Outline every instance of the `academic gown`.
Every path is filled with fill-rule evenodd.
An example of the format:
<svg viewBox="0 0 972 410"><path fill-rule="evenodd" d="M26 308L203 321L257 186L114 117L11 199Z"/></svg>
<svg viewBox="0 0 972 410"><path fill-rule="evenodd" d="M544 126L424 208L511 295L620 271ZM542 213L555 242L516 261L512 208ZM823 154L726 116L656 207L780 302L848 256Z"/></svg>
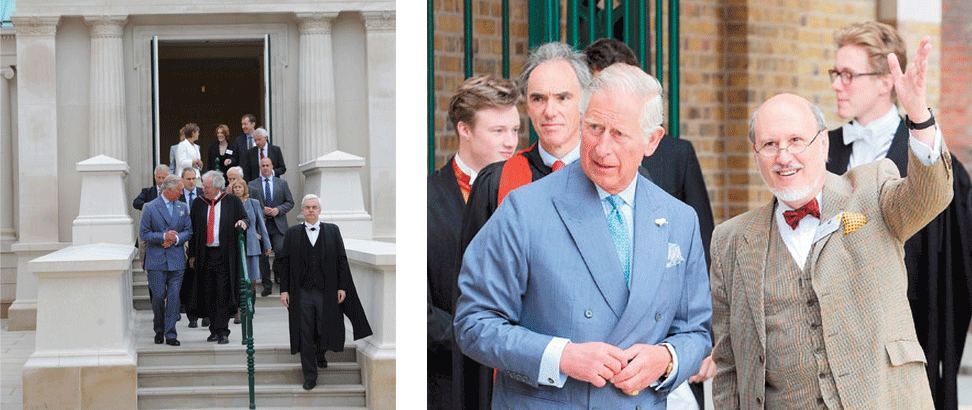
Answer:
<svg viewBox="0 0 972 410"><path fill-rule="evenodd" d="M710 245L714 222L711 206L698 159L690 141L672 137L666 134L662 138L654 153L642 160L640 173L658 186L677 199L693 208L698 216L700 232L707 266L710 262ZM689 383L701 410L704 409L704 392L702 383Z"/></svg>
<svg viewBox="0 0 972 410"><path fill-rule="evenodd" d="M908 273L908 295L919 341L927 359L926 369L936 408L940 410L957 410L957 376L972 311L972 216L970 177L960 162L952 156L954 197L949 207L905 243L905 260ZM829 131L830 142L828 171L840 175L846 172L852 147L843 143L843 127ZM907 176L908 146L909 134L905 123L901 120L886 157L895 163L902 177ZM942 376L937 375L941 366Z"/></svg>
<svg viewBox="0 0 972 410"><path fill-rule="evenodd" d="M283 250L277 257L281 276L280 291L289 293L289 327L291 354L296 354L301 351L299 331L301 319L300 304L302 278L309 273L307 265L310 261L311 252L323 252L322 269L325 281L325 305L324 310L326 317L318 321L318 330L323 347L315 350L321 355L325 349L337 352L343 351L345 342L345 329L342 314L349 318L353 328L353 339L357 340L373 334L364 312L352 278L344 245L337 225L321 222L321 231L316 242L312 248L303 224L291 226L285 234ZM346 297L342 304L337 303L337 289L345 290ZM333 298L326 297L333 294Z"/></svg>
<svg viewBox="0 0 972 410"><path fill-rule="evenodd" d="M208 203L199 196L193 201L191 211L192 226L194 234L189 242L187 257L195 259L196 274L191 283L189 297L186 302L187 312L198 317L220 317L216 312L222 309L225 316L235 315L239 298L239 263L240 259L238 233L234 225L241 220L249 224L241 200L233 195L226 194L221 201L219 235L219 247L211 248L206 246L208 226ZM223 260L228 264L231 285L229 290L218 288L216 279L204 266L208 253L213 251L222 253Z"/></svg>
<svg viewBox="0 0 972 410"><path fill-rule="evenodd" d="M440 169L429 176L427 182L427 266L428 342L427 371L431 379L451 379L451 389L444 385L429 385L428 409L469 409L488 408L492 374L492 370L462 355L455 343L452 321L455 310L456 284L461 255L459 251L460 241L460 226L465 205L453 167L454 157ZM479 392L475 394L465 394L468 392Z"/></svg>

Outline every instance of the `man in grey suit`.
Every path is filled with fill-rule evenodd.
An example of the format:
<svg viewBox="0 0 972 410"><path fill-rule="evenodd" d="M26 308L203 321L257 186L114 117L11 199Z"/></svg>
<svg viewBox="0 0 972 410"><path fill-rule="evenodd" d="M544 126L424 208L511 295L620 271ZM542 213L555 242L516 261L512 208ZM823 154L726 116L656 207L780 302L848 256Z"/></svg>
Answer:
<svg viewBox="0 0 972 410"><path fill-rule="evenodd" d="M155 344L161 344L164 338L168 345L179 346L175 325L179 315L179 298L186 261L182 244L186 243L192 233L188 209L185 203L178 200L182 190L181 179L175 175L168 175L162 183L162 195L145 205L140 224L139 236L146 245L145 269L152 294L151 299L154 318Z"/></svg>
<svg viewBox="0 0 972 410"><path fill-rule="evenodd" d="M294 207L294 201L290 190L287 181L275 176L273 162L267 157L260 161L260 177L248 183L251 197L258 199L263 206L267 229L275 255L279 255L282 249L284 237L288 224L286 214ZM265 297L272 293L271 271L269 261L266 255L261 255L261 279L264 289L260 294ZM279 284L279 275L275 261L273 272Z"/></svg>
<svg viewBox="0 0 972 410"><path fill-rule="evenodd" d="M636 67L619 63L602 71L584 92L580 160L538 181L511 192L467 248L458 282L460 294L454 322L457 341L464 354L497 370L492 405L494 409L556 409L623 408L664 409L667 393L697 372L711 345L709 327L711 304L698 220L694 211L638 174L641 158L652 154L664 132L660 83Z"/></svg>

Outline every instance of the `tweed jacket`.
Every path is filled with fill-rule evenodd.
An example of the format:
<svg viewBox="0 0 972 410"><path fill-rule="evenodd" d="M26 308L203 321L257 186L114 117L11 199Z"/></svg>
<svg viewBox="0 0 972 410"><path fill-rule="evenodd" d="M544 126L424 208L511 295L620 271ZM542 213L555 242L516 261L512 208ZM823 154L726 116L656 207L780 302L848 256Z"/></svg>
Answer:
<svg viewBox="0 0 972 410"><path fill-rule="evenodd" d="M918 342L907 297L907 275L903 257L903 243L945 208L952 197L951 157L943 143L940 156L933 166L925 166L911 153L907 178L900 178L896 166L887 159L858 167L842 176L827 173L821 199L821 227L846 212L862 214L867 223L846 235L841 227L815 242L807 263L821 316L825 349L843 409L929 409L933 406L925 368L926 359ZM764 408L766 335L763 283L767 270L784 268L766 265L770 230L775 200L759 208L742 214L718 226L713 235L711 282L713 305L713 329L716 340L713 356L718 368L714 381L714 400L718 408L745 409Z"/></svg>

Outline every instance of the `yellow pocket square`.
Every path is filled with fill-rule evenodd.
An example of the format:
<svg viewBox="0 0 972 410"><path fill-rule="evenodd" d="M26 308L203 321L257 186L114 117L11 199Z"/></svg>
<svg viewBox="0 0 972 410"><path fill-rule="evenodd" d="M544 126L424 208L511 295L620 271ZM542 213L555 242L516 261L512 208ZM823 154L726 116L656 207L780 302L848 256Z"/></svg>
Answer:
<svg viewBox="0 0 972 410"><path fill-rule="evenodd" d="M841 223L843 227L843 232L845 236L857 230L861 227L867 223L867 219L863 214L851 212L843 212L841 219Z"/></svg>

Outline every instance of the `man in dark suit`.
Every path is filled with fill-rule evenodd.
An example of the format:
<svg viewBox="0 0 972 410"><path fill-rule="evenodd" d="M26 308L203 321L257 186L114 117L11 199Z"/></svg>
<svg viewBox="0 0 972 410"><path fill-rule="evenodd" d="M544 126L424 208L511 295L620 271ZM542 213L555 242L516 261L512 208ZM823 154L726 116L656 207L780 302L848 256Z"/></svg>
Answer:
<svg viewBox="0 0 972 410"><path fill-rule="evenodd" d="M926 371L937 409L953 410L957 408L957 376L972 311L972 222L969 175L958 160L952 156L953 198L948 207L904 244L908 281L908 296L919 340L927 359ZM839 116L852 120L843 126L831 131L828 170L839 175L864 164L886 158L893 161L902 177L908 176L909 129L922 126L909 119L902 120L895 105L896 89L888 67L888 54L894 53L901 67L907 66L905 44L895 29L885 24L871 21L852 25L837 31L834 36L838 49L835 55L835 66L830 71L832 87L836 94Z"/></svg>
<svg viewBox="0 0 972 410"><path fill-rule="evenodd" d="M278 146L273 145L268 142L269 135L265 129L261 128L257 128L254 132L254 136L255 146L246 152L241 159L241 166L244 171L244 178L249 182L258 178L261 174L260 167L260 161L265 158L270 158L274 166L273 171L276 176L282 176L286 171L286 167L281 150Z"/></svg>
<svg viewBox="0 0 972 410"><path fill-rule="evenodd" d="M161 187L164 180L171 172L169 166L162 164L158 164L154 170L154 175L155 185L142 189L138 196L134 199L132 204L134 209L142 210L144 204L150 202L159 196L161 192Z"/></svg>
<svg viewBox="0 0 972 410"><path fill-rule="evenodd" d="M167 345L180 346L175 326L179 313L180 290L186 265L185 255L182 246L192 234L187 206L177 200L181 187L180 179L174 175L169 175L163 182L162 195L145 205L140 224L139 237L145 243L146 253L146 271L149 284L152 289L153 328L155 332L155 344L161 344L164 338Z"/></svg>
<svg viewBox="0 0 972 410"><path fill-rule="evenodd" d="M256 145L253 139L253 134L256 127L256 117L252 114L245 114L241 120L241 126L243 133L233 141L234 151L240 154L246 153L251 148Z"/></svg>
<svg viewBox="0 0 972 410"><path fill-rule="evenodd" d="M308 194L302 201L302 211L306 222L292 227L286 232L283 250L277 257L281 265L281 302L288 308L291 354L300 353L304 381L303 388L308 391L316 386L318 367L327 368L326 351L343 351L345 340L345 329L342 314L348 316L353 327L353 336L355 340L372 335L371 330L356 292L339 228L332 224L319 222L320 200L316 195Z"/></svg>
<svg viewBox="0 0 972 410"><path fill-rule="evenodd" d="M279 255L282 249L284 237L288 224L286 214L294 207L294 201L286 180L281 179L274 174L274 166L271 158L264 158L260 163L261 176L248 184L251 198L257 199L263 205L267 230L275 255ZM264 289L260 294L265 297L272 293L271 271L279 282L279 273L277 263L274 263L274 270L270 269L269 260L266 254L261 254L261 279Z"/></svg>
<svg viewBox="0 0 972 410"><path fill-rule="evenodd" d="M182 191L179 200L187 205L187 212L191 210L191 204L197 198L205 196L201 187L196 187L197 175L195 169L191 168L184 168L181 176L183 185ZM181 312L186 313L189 321L188 327L196 329L198 317L188 312L185 306L189 296L191 286L183 286L180 295L180 299L182 302ZM183 283L192 283L195 278L195 269L187 266L184 273L183 278ZM209 326L210 322L207 318L203 318L202 326Z"/></svg>
<svg viewBox="0 0 972 410"><path fill-rule="evenodd" d="M188 312L199 317L211 317L209 341L218 341L219 345L228 343L228 320L235 313L238 305L239 271L240 251L236 227L246 230L247 217L240 199L222 191L225 186L225 181L220 171L209 171L202 176L204 197L197 198L191 206L191 216L194 235L190 241L187 254L189 258L189 266L196 268L196 275L187 305Z"/></svg>
<svg viewBox="0 0 972 410"><path fill-rule="evenodd" d="M520 121L516 106L518 92L513 82L490 75L468 78L456 91L450 102L449 117L459 137L459 150L442 168L427 178L427 296L428 328L427 387L428 409L438 410L472 408L479 407L476 401L462 402L466 398L474 399L478 396L478 383L466 386L459 385L458 381L474 382L479 379L480 365L460 354L454 340L452 322L457 271L459 260L459 229L466 200L479 171L488 164L508 159L514 152L517 144ZM465 360L465 377L453 377L453 361ZM491 377L491 369L485 369L486 378ZM471 394L463 393L468 388Z"/></svg>

